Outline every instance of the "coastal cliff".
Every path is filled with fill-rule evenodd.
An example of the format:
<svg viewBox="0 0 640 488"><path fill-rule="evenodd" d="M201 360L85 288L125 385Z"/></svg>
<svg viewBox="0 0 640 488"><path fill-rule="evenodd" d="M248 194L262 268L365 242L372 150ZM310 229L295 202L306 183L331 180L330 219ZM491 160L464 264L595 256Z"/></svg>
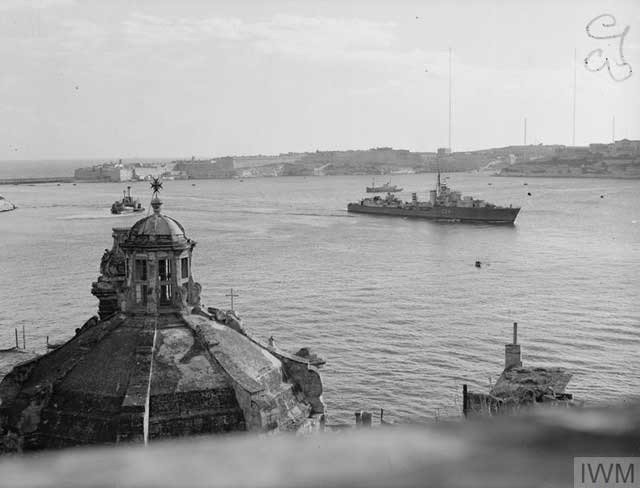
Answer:
<svg viewBox="0 0 640 488"><path fill-rule="evenodd" d="M503 168L497 176L536 177L609 178L640 178L640 159L625 157L613 158L584 157L580 158L557 158L541 160L536 160L519 163Z"/></svg>

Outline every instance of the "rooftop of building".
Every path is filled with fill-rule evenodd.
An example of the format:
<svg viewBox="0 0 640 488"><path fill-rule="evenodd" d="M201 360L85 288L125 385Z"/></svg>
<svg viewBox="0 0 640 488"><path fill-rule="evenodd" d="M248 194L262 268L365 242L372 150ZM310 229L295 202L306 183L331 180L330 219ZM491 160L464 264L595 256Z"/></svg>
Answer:
<svg viewBox="0 0 640 488"><path fill-rule="evenodd" d="M114 228L114 249L106 251L101 264L101 275L91 291L100 299L100 316L88 320L68 342L46 354L18 365L0 382L0 452L128 441L148 441L161 438L236 431L289 431L317 421L324 412L321 380L316 368L321 364L316 356L303 348L299 355L281 353L271 344L267 347L247 334L235 312L211 308L213 314L206 312L200 300L200 285L193 281L190 267L180 268L184 253L164 254L167 249L188 250L189 262L194 242L187 238L181 223L161 213L161 202L157 196L162 183L154 179L153 214L136 222L122 243L123 228ZM144 277L132 271L134 259L137 268L140 249L154 265L145 266ZM159 251L162 262L150 258Z"/></svg>

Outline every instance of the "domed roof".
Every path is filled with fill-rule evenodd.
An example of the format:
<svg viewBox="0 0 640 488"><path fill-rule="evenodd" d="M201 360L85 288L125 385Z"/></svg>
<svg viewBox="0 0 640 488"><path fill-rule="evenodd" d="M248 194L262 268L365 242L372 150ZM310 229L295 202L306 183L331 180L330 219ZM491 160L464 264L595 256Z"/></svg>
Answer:
<svg viewBox="0 0 640 488"><path fill-rule="evenodd" d="M185 234L183 226L173 218L159 214L153 214L138 221L130 230L130 234L145 235L168 235L185 237Z"/></svg>
<svg viewBox="0 0 640 488"><path fill-rule="evenodd" d="M152 201L152 205L154 210L153 214L138 221L132 226L126 239L122 246L124 249L143 248L147 249L152 248L167 249L165 248L178 249L184 249L194 246L195 242L187 238L185 234L184 227L176 220L160 213L162 202L157 198Z"/></svg>
<svg viewBox="0 0 640 488"><path fill-rule="evenodd" d="M164 438L238 431L294 431L306 424L311 415L324 413L324 406L320 401L322 390L320 376L301 357L292 362L227 326L200 315L163 315L156 320L120 313L102 321L90 319L69 342L45 355L16 367L0 384L0 453L4 449L28 450L125 441L150 441ZM317 390L308 395L309 384Z"/></svg>

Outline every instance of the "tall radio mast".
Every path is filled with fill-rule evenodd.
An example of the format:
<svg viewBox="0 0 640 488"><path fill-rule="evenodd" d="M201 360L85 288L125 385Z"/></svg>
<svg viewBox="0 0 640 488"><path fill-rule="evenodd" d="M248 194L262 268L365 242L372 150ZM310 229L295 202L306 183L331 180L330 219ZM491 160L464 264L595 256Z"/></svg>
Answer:
<svg viewBox="0 0 640 488"><path fill-rule="evenodd" d="M573 107L572 128L572 144L574 147L576 143L575 139L576 131L576 99L577 83L576 79L577 65L577 49L574 48L574 66L573 89Z"/></svg>
<svg viewBox="0 0 640 488"><path fill-rule="evenodd" d="M450 46L449 48L449 104L448 135L448 147L450 152L452 152L451 134L452 130L452 51Z"/></svg>

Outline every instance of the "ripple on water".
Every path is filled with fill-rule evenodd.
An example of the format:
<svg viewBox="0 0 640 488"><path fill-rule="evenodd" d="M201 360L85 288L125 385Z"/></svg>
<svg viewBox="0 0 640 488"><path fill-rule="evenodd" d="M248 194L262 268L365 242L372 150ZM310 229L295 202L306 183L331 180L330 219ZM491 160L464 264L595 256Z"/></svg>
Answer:
<svg viewBox="0 0 640 488"><path fill-rule="evenodd" d="M384 408L387 416L396 420L425 420L460 412L460 385L484 391L501 371L505 344L511 341L511 323L517 320L525 364L562 365L575 373L569 388L577 397L594 403L640 396L640 358L640 305L637 299L640 226L635 225L640 199L637 183L620 181L536 180L530 199L510 179L493 179L455 174L450 184L462 191L498 203L525 204L514 228L472 226L350 215L343 211L347 201L358 198L369 177L246 179L242 186L233 181L169 182L164 210L182 223L195 241L194 270L207 305L227 306L230 286L238 293L237 306L249 331L260 339L274 335L280 347L293 351L306 344L328 359L323 371L324 395L332 421L351 422L354 410ZM0 218L0 271L0 349L14 344L14 328L24 325L28 344L68 339L96 310L97 300L89 294L103 249L110 246L112 226L133 223L138 216L112 217L107 209L120 191L112 185L95 184L57 189L53 187L7 188L5 197L22 207L20 218ZM406 188L432 187L433 175L399 175L396 182ZM608 198L590 204L592 194ZM476 259L486 264L480 269L474 267Z"/></svg>

